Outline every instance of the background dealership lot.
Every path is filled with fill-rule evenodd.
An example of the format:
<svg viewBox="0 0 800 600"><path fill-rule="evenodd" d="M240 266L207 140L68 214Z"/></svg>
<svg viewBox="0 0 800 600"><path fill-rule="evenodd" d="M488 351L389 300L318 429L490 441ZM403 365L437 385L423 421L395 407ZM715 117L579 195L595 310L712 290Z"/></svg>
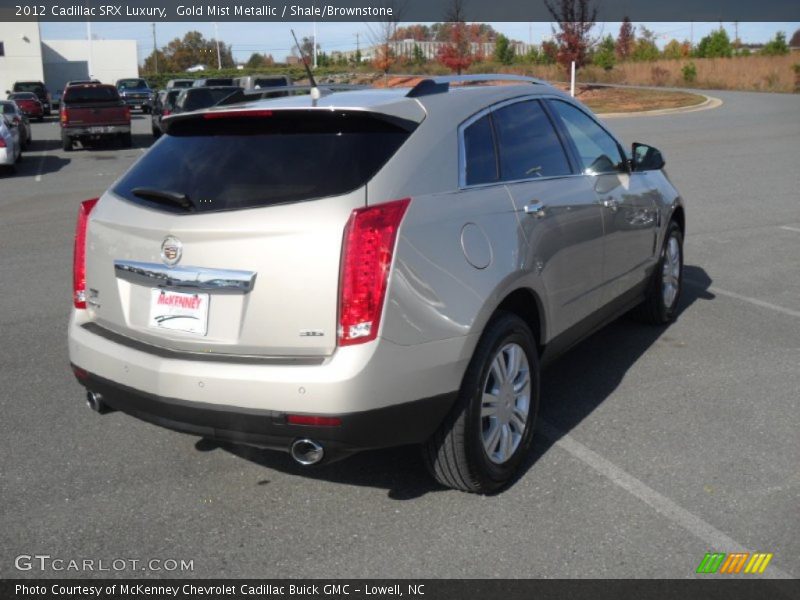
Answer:
<svg viewBox="0 0 800 600"><path fill-rule="evenodd" d="M0 577L43 574L13 570L16 555L42 553L65 558L194 559L194 576L405 577L689 577L708 550L770 552L776 555L765 575L800 575L800 443L798 405L800 385L800 119L800 96L713 92L725 102L721 108L678 115L613 119L608 122L626 141L650 142L665 153L668 172L687 200L686 283L679 321L667 329L648 329L622 319L580 345L545 373L540 432L527 470L508 491L490 498L436 489L413 448L367 453L328 468L300 471L285 454L234 447L217 447L116 414L100 417L84 407L82 390L69 373L65 332L70 300L72 236L78 203L105 190L150 144L148 118L134 119L134 148L61 152L56 122L33 124L34 142L16 176L0 178L0 403L4 433L0 440Z"/></svg>

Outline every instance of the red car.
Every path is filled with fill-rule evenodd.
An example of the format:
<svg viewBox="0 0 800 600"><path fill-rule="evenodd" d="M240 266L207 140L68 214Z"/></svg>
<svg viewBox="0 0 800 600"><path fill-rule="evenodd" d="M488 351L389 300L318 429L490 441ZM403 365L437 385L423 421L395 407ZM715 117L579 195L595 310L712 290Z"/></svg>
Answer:
<svg viewBox="0 0 800 600"><path fill-rule="evenodd" d="M15 102L23 113L30 118L35 118L42 122L44 118L44 110L42 105L35 93L29 92L18 92L9 94L8 99Z"/></svg>

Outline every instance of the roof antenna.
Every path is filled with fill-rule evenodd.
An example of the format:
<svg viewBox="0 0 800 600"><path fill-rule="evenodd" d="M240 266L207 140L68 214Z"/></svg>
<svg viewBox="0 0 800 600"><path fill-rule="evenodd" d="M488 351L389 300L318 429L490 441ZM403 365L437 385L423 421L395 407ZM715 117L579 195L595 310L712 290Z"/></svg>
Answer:
<svg viewBox="0 0 800 600"><path fill-rule="evenodd" d="M299 44L294 32L292 28L290 30L302 60L311 85L310 95L312 100L312 106L317 107L317 101L321 96L320 90L317 86L316 82L302 49ZM313 51L317 51L315 47Z"/></svg>

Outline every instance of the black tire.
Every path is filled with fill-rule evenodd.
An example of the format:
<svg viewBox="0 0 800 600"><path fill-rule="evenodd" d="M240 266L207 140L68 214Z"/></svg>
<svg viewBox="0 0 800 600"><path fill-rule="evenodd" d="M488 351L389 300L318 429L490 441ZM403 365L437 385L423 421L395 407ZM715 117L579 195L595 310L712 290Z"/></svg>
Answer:
<svg viewBox="0 0 800 600"><path fill-rule="evenodd" d="M128 148L132 147L133 143L132 142L132 134L130 133L124 133L126 134L122 134L120 139L121 141L121 145L126 148Z"/></svg>
<svg viewBox="0 0 800 600"><path fill-rule="evenodd" d="M62 133L62 147L65 152L72 151L73 147L73 140L66 134Z"/></svg>
<svg viewBox="0 0 800 600"><path fill-rule="evenodd" d="M539 404L539 362L534 337L526 323L514 314L500 311L490 322L480 340L466 372L455 406L436 432L423 446L423 458L430 473L442 485L463 491L483 494L496 491L508 483L529 451ZM496 357L507 357L504 351L511 344L523 350L528 364L529 385L527 414L525 424L516 446L507 459L500 463L491 460L484 444L484 424L497 425L490 417L482 417L483 394L493 378L492 363ZM491 433L493 427L489 427L487 434Z"/></svg>
<svg viewBox="0 0 800 600"><path fill-rule="evenodd" d="M682 289L683 265L683 237L679 226L675 221L671 221L667 229L659 260L647 290L645 300L633 310L633 316L642 322L655 325L664 325L675 319ZM678 260L677 289L671 301L667 302L665 295L665 266L668 262L667 253L672 239L676 241L678 253Z"/></svg>
<svg viewBox="0 0 800 600"><path fill-rule="evenodd" d="M161 132L158 128L154 127L152 127L152 135L154 139L155 140L156 140L161 136Z"/></svg>

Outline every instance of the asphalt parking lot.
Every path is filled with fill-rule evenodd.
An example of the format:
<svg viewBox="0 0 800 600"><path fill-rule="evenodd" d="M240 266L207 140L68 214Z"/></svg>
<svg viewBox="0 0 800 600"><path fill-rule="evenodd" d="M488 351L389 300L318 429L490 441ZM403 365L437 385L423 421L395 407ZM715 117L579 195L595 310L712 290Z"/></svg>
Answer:
<svg viewBox="0 0 800 600"><path fill-rule="evenodd" d="M134 147L61 151L56 120L33 124L34 141L15 176L0 175L0 423L0 577L79 576L91 573L16 571L13 560L20 554L45 554L66 559L193 559L193 572L105 572L102 576L287 577L636 577L691 578L706 551L774 553L764 577L800 576L800 168L800 95L713 92L725 103L718 109L668 116L616 118L608 122L627 142L644 141L662 149L670 176L687 200L686 281L679 319L668 328L648 328L623 318L582 343L544 373L540 425L531 457L519 479L499 496L481 497L440 489L428 478L415 447L368 453L324 468L301 470L284 454L232 446L219 447L118 414L100 416L89 411L69 369L65 331L70 307L72 237L78 202L101 194L151 143L148 117L134 120Z"/></svg>

